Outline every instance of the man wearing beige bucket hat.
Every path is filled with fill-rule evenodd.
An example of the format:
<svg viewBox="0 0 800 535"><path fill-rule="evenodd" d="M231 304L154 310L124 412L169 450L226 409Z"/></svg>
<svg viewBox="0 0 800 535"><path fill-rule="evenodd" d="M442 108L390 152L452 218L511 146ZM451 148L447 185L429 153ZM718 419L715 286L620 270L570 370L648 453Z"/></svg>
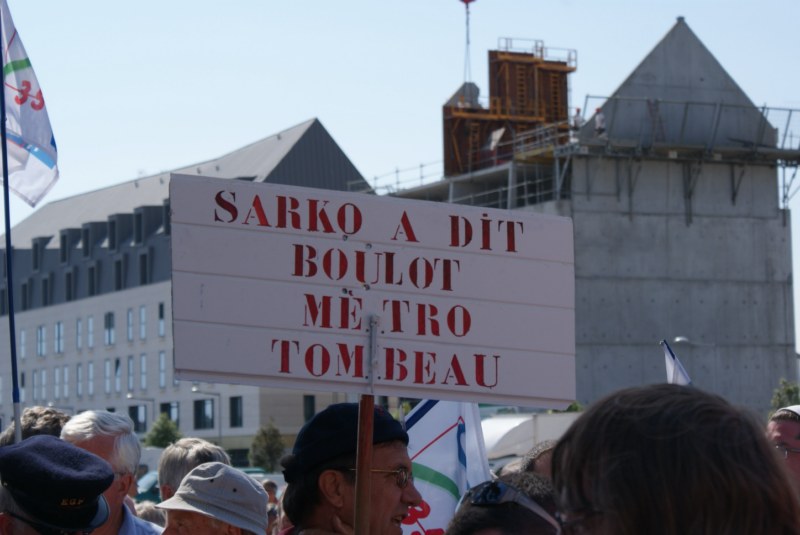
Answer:
<svg viewBox="0 0 800 535"><path fill-rule="evenodd" d="M263 535L267 528L267 494L259 483L239 470L219 462L212 462L199 465L187 474L174 495L156 506L167 511L167 522L164 533L170 535L199 535L212 534L237 535L244 534Z"/></svg>

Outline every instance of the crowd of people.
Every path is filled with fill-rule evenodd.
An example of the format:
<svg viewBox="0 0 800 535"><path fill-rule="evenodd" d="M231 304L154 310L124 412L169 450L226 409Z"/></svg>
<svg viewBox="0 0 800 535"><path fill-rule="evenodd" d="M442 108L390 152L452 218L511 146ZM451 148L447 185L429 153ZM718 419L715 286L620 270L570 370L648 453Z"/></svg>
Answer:
<svg viewBox="0 0 800 535"><path fill-rule="evenodd" d="M401 535L404 520L423 500L415 485L408 450L409 437L401 424L382 408L374 407L369 508L357 512L358 403L342 403L329 406L303 425L290 454L281 461L287 486L279 502L274 482L261 484L233 466L223 448L198 438L183 438L166 448L159 462L158 481L162 502L132 503L141 448L129 417L105 411L86 411L70 418L54 408L27 408L21 419L23 441L15 444L13 424L0 435L0 534L106 534L351 535L360 521L370 535ZM462 496L444 535L695 534L800 534L800 405L777 410L764 427L751 415L715 395L691 387L665 384L624 389L593 403L558 440L538 443L518 462L505 466L495 477L470 488Z"/></svg>

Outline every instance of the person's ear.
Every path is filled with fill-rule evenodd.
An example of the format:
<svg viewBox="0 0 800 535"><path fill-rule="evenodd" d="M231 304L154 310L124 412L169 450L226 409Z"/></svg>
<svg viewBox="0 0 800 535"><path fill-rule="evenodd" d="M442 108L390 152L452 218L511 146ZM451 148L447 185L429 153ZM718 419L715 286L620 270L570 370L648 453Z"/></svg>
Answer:
<svg viewBox="0 0 800 535"><path fill-rule="evenodd" d="M320 475L318 481L318 485L321 493L324 499L337 508L341 508L345 501L346 492L352 493L344 475L341 471L335 470L325 470Z"/></svg>
<svg viewBox="0 0 800 535"><path fill-rule="evenodd" d="M174 491L171 486L172 485L167 484L163 484L159 486L160 498L162 502L174 495Z"/></svg>

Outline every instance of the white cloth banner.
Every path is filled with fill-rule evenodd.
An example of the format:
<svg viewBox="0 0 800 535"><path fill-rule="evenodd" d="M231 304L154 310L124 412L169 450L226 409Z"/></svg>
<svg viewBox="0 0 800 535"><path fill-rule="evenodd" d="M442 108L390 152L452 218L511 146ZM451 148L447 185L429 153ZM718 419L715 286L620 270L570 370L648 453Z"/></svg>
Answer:
<svg viewBox="0 0 800 535"><path fill-rule="evenodd" d="M41 90L23 45L16 31L6 0L1 0L0 14L2 18L3 46L3 68L6 115L6 133L8 157L9 188L31 206L35 206L53 186L58 177L56 145Z"/></svg>
<svg viewBox="0 0 800 535"><path fill-rule="evenodd" d="M470 403L428 400L419 403L409 414L405 420L406 428L409 435L409 452L413 465L415 484L422 496L423 501L419 506L411 509L403 524L403 535L442 535L454 513L459 499L467 489L491 478L477 404Z"/></svg>

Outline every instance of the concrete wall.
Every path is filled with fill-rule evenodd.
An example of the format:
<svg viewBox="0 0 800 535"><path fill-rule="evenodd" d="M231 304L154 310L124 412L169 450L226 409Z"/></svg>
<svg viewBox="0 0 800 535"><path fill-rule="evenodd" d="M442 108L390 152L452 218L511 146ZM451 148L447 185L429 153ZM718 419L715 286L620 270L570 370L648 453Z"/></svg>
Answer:
<svg viewBox="0 0 800 535"><path fill-rule="evenodd" d="M763 413L769 409L771 396L781 377L792 379L798 376L793 336L789 215L779 210L775 167L706 162L702 167L678 161L652 160L639 162L586 155L573 161L571 214L575 230L577 386L579 403L588 403L618 388L666 381L665 363L658 340L688 337L694 344L671 344L696 386ZM690 199L687 194L691 181L695 183Z"/></svg>

